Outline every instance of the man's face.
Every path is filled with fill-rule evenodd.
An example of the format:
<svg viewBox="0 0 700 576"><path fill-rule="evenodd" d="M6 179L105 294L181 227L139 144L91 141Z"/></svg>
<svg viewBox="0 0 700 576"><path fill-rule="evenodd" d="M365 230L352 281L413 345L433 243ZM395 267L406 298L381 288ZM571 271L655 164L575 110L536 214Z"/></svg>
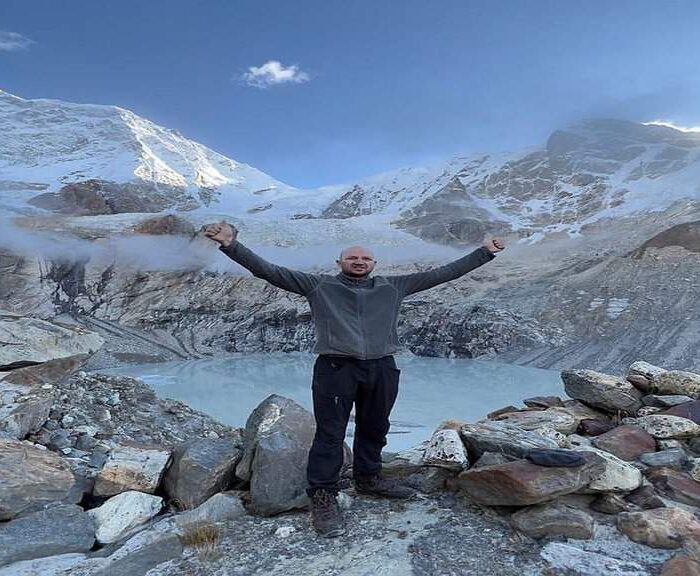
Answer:
<svg viewBox="0 0 700 576"><path fill-rule="evenodd" d="M348 276L357 277L363 277L369 275L372 271L376 263L371 252L365 248L357 246L344 249L337 263L342 272Z"/></svg>

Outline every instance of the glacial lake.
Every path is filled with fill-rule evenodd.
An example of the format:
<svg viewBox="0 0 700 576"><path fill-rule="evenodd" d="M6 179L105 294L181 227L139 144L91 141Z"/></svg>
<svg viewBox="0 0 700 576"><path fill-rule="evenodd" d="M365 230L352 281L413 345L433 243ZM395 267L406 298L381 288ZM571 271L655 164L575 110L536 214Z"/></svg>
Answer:
<svg viewBox="0 0 700 576"><path fill-rule="evenodd" d="M399 396L391 417L392 426L388 438L387 450L398 451L415 445L429 438L436 426L448 418L474 423L491 411L510 404L520 406L523 399L540 395L557 395L564 398L563 385L558 371L539 369L483 360L432 358L409 355L396 355L396 362L401 371ZM251 411L269 394L277 394L291 398L311 410L311 375L315 356L308 353L281 353L235 354L225 358L173 362L122 367L99 372L131 376L147 382L160 397L181 400L229 425L243 428ZM352 443L352 421L348 430L348 442Z"/></svg>

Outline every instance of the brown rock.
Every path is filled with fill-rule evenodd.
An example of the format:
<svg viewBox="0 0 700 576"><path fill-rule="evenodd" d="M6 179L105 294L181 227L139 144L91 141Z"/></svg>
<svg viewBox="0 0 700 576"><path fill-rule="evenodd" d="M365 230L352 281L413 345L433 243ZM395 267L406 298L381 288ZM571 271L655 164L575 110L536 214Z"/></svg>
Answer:
<svg viewBox="0 0 700 576"><path fill-rule="evenodd" d="M700 484L694 480L686 473L676 470L667 468L654 469L647 473L648 479L652 482L656 489L669 498L678 502L700 507Z"/></svg>
<svg viewBox="0 0 700 576"><path fill-rule="evenodd" d="M596 500L592 502L591 507L594 510L606 514L614 515L629 510L629 505L620 495L612 493L603 493Z"/></svg>
<svg viewBox="0 0 700 576"><path fill-rule="evenodd" d="M686 555L681 554L669 559L662 567L661 576L700 576L700 564Z"/></svg>
<svg viewBox="0 0 700 576"><path fill-rule="evenodd" d="M621 425L611 430L596 437L593 441L593 445L614 455L623 460L632 461L636 459L642 454L648 452L652 452L656 450L656 440L647 432L638 426L632 425Z"/></svg>
<svg viewBox="0 0 700 576"><path fill-rule="evenodd" d="M654 487L647 485L639 488L625 497L625 500L630 503L643 509L647 509L664 508L665 506L664 502L658 495Z"/></svg>
<svg viewBox="0 0 700 576"><path fill-rule="evenodd" d="M682 547L685 539L697 539L700 535L700 523L691 513L675 508L660 508L635 512L622 512L617 517L617 523L618 529L632 540L656 548L674 549Z"/></svg>
<svg viewBox="0 0 700 576"><path fill-rule="evenodd" d="M583 453L587 463L580 467L571 468L538 466L526 460L520 460L509 463L473 469L460 473L457 479L461 490L478 503L495 506L524 506L548 501L560 495L576 492L587 485L592 480L605 472L605 462L594 453Z"/></svg>
<svg viewBox="0 0 700 576"><path fill-rule="evenodd" d="M555 396L538 396L530 398L524 400L523 403L527 406L534 409L541 409L543 410L552 407L564 407L564 403L559 397Z"/></svg>
<svg viewBox="0 0 700 576"><path fill-rule="evenodd" d="M660 414L678 416L691 420L697 424L700 424L700 400L694 400L694 401L681 404L674 406L660 412Z"/></svg>
<svg viewBox="0 0 700 576"><path fill-rule="evenodd" d="M80 354L46 361L40 364L14 370L7 375L3 381L5 383L9 383L31 387L47 384L55 385L62 382L75 372L81 368L89 358L91 354Z"/></svg>
<svg viewBox="0 0 700 576"><path fill-rule="evenodd" d="M615 428L615 424L609 420L603 420L595 418L585 418L579 421L579 433L589 436L598 436L607 432Z"/></svg>
<svg viewBox="0 0 700 576"><path fill-rule="evenodd" d="M509 404L508 406L503 407L493 411L487 414L487 419L495 419L499 416L503 414L511 413L521 411L522 409Z"/></svg>
<svg viewBox="0 0 700 576"><path fill-rule="evenodd" d="M134 231L140 234L153 235L178 235L192 237L196 232L194 226L188 221L180 217L171 214L171 215L149 218L140 222L134 226Z"/></svg>
<svg viewBox="0 0 700 576"><path fill-rule="evenodd" d="M539 538L552 536L579 539L590 539L593 535L594 522L590 515L583 511L576 508L557 504L545 504L525 508L511 515L511 522L516 529L533 538Z"/></svg>

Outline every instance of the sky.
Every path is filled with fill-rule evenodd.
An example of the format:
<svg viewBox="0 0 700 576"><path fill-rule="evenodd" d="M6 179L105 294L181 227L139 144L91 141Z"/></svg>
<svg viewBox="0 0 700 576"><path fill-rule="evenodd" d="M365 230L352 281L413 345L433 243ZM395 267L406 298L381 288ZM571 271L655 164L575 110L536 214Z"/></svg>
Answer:
<svg viewBox="0 0 700 576"><path fill-rule="evenodd" d="M695 0L432 0L136 0L0 0L0 88L23 98L46 98L121 106L299 188L346 183L399 167L427 165L458 154L519 150L543 144L552 131L586 118L609 117L640 121L665 120L681 126L700 126L700 3Z"/></svg>

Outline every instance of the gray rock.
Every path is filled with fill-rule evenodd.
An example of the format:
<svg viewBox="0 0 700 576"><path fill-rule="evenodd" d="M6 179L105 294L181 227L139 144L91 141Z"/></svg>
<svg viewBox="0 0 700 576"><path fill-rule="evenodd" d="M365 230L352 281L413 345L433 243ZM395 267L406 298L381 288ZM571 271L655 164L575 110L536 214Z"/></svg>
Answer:
<svg viewBox="0 0 700 576"><path fill-rule="evenodd" d="M647 393L652 391L652 381L658 376L666 372L666 370L643 361L633 362L628 369L626 379L633 384L640 390Z"/></svg>
<svg viewBox="0 0 700 576"><path fill-rule="evenodd" d="M272 395L267 398L253 411L246 425L244 457L239 468L244 475L250 475L251 509L258 514L268 516L308 505L308 500L305 490L307 486L306 469L308 454L315 432L315 421L313 415L294 401L277 395ZM250 470L246 472L247 462L250 462Z"/></svg>
<svg viewBox="0 0 700 576"><path fill-rule="evenodd" d="M592 539L594 522L590 515L583 511L572 507L554 504L544 504L525 508L511 515L511 522L516 529L533 538L539 538L553 536L558 536L576 539Z"/></svg>
<svg viewBox="0 0 700 576"><path fill-rule="evenodd" d="M95 571L90 576L143 576L153 568L163 563L181 557L183 550L183 545L178 535L172 532L163 532L156 530L148 530L135 535L113 554L109 556L103 564Z"/></svg>
<svg viewBox="0 0 700 576"><path fill-rule="evenodd" d="M700 426L691 420L678 416L662 414L641 417L636 419L635 423L657 439L676 439L700 436Z"/></svg>
<svg viewBox="0 0 700 576"><path fill-rule="evenodd" d="M37 432L48 418L52 403L50 398L33 397L21 402L7 404L4 406L0 404L0 428L15 438L20 439L24 439L28 434Z"/></svg>
<svg viewBox="0 0 700 576"><path fill-rule="evenodd" d="M565 407L551 407L544 410L535 410L512 412L498 415L493 420L509 423L529 431L535 431L543 427L547 427L564 434L570 434L576 431L579 422Z"/></svg>
<svg viewBox="0 0 700 576"><path fill-rule="evenodd" d="M213 523L231 520L238 518L246 514L245 509L242 504L240 498L233 494L223 493L219 493L214 495L195 509L184 512L176 517L176 522L179 527L200 523Z"/></svg>
<svg viewBox="0 0 700 576"><path fill-rule="evenodd" d="M687 458L684 451L681 449L669 449L664 451L645 453L640 455L639 460L646 465L652 467L668 467L680 469L683 465Z"/></svg>
<svg viewBox="0 0 700 576"><path fill-rule="evenodd" d="M474 424L464 424L459 431L460 435L469 453L470 459L476 460L485 452L501 453L518 458L524 457L531 448L559 448L558 444L553 440L532 432L525 431L518 427L511 424L500 422L483 422Z"/></svg>
<svg viewBox="0 0 700 576"><path fill-rule="evenodd" d="M652 383L655 391L660 394L671 395L683 395L692 397L694 399L700 398L700 374L675 370L671 371L667 371L655 377Z"/></svg>
<svg viewBox="0 0 700 576"><path fill-rule="evenodd" d="M595 408L601 409L611 413L623 412L631 414L635 414L642 405L641 401L642 393L626 380L591 370L564 370L561 374L566 393L571 397L581 401Z"/></svg>
<svg viewBox="0 0 700 576"><path fill-rule="evenodd" d="M95 539L95 526L90 517L77 505L65 505L51 508L24 516L0 525L0 566L20 561L73 552L86 552L93 546Z"/></svg>
<svg viewBox="0 0 700 576"><path fill-rule="evenodd" d="M233 479L236 465L241 460L242 450L232 439L200 439L178 446L173 452L173 460L164 477L164 487L169 496L176 501L182 508L195 508L216 493L227 488Z"/></svg>
<svg viewBox="0 0 700 576"><path fill-rule="evenodd" d="M629 510L629 505L623 497L617 494L611 493L602 493L590 505L593 510L606 514L613 515Z"/></svg>
<svg viewBox="0 0 700 576"><path fill-rule="evenodd" d="M134 491L129 491L117 495L109 499L100 507L91 510L87 513L94 519L96 526L96 538L100 543L107 544L115 542L127 536L158 513L161 509L163 504L162 498L155 496Z"/></svg>
<svg viewBox="0 0 700 576"><path fill-rule="evenodd" d="M45 449L41 449L30 443L8 438L0 437L0 504L0 521L11 519L19 514L40 509L46 504L54 502L76 503L81 495L75 492L76 481L69 465L56 454Z"/></svg>
<svg viewBox="0 0 700 576"><path fill-rule="evenodd" d="M642 402L647 406L662 408L670 407L692 401L694 399L685 395L663 395L651 394L643 397Z"/></svg>
<svg viewBox="0 0 700 576"><path fill-rule="evenodd" d="M435 432L432 436L429 444L423 456L423 462L425 465L441 467L458 471L468 468L469 464L468 456L457 431L452 429L442 429Z"/></svg>
<svg viewBox="0 0 700 576"><path fill-rule="evenodd" d="M514 459L501 453L489 452L484 452L478 460L472 465L471 469L476 469L487 466L491 466L500 464L504 464Z"/></svg>
<svg viewBox="0 0 700 576"><path fill-rule="evenodd" d="M170 450L150 449L132 446L117 446L112 451L96 479L94 491L95 496L110 496L130 490L153 494L159 485L171 455Z"/></svg>

